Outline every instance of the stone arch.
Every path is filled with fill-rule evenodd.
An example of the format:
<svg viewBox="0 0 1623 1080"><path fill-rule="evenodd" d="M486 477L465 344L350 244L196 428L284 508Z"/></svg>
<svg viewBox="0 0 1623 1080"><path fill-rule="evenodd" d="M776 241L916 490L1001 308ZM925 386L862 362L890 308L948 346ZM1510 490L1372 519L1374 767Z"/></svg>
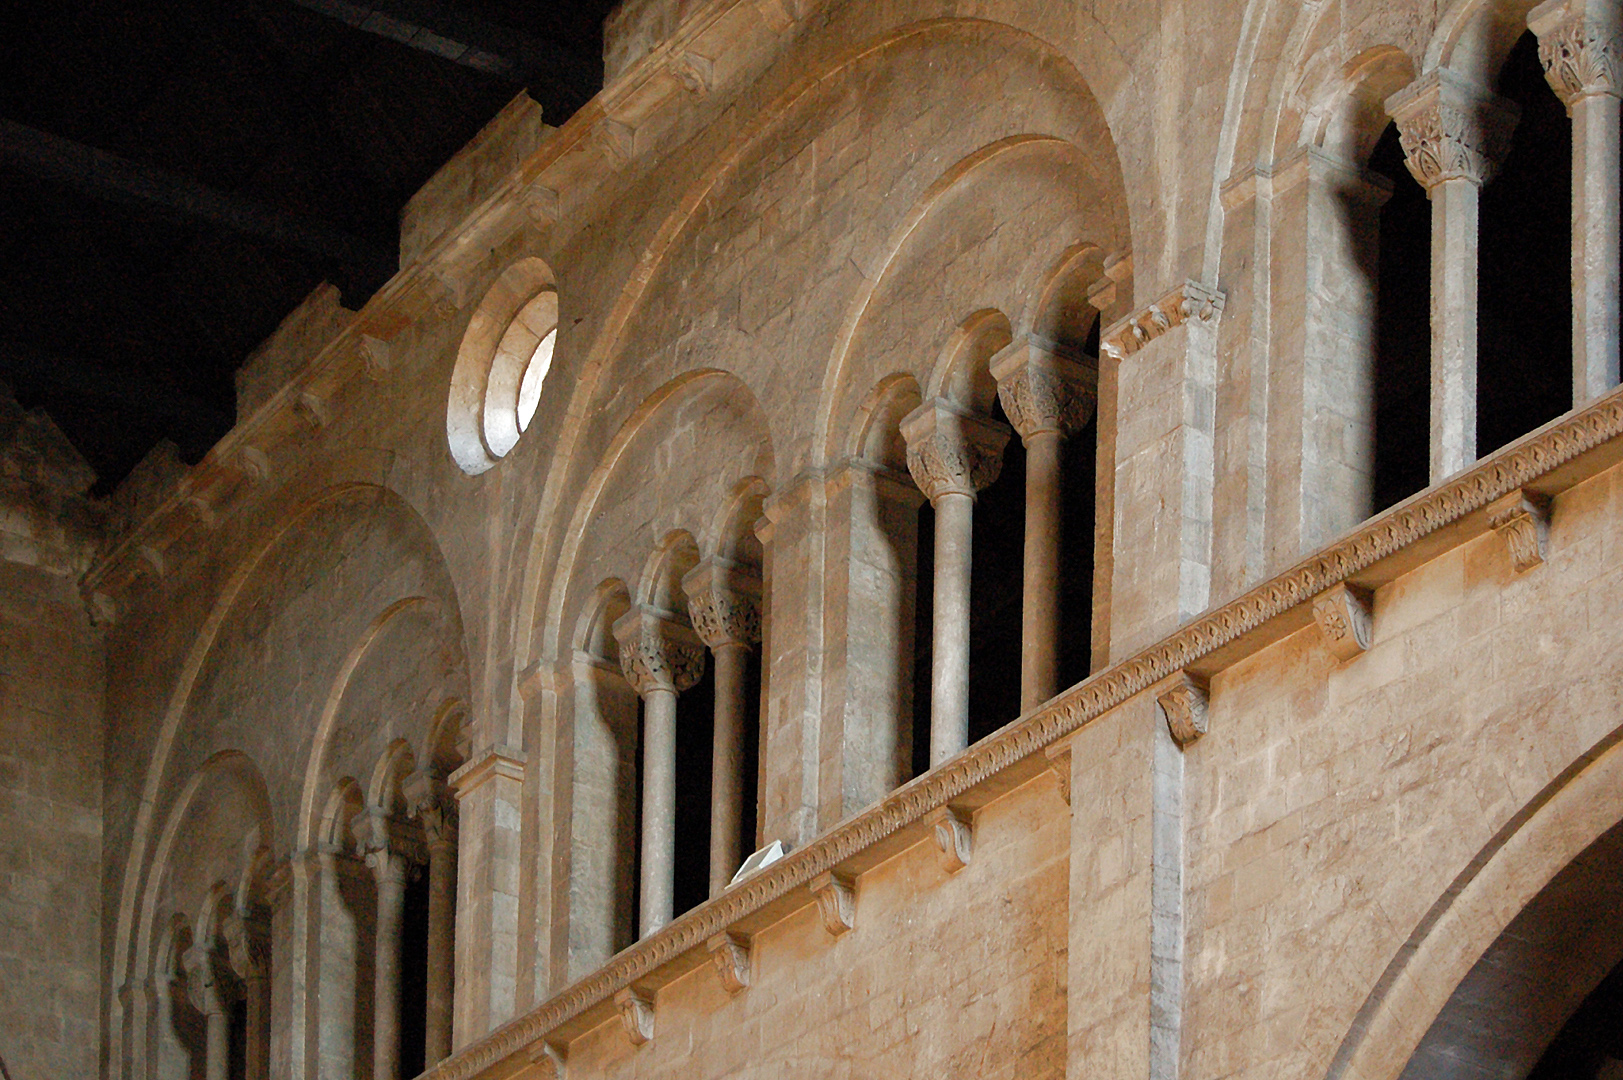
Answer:
<svg viewBox="0 0 1623 1080"><path fill-rule="evenodd" d="M1614 730L1536 794L1488 843L1430 909L1376 983L1339 1048L1326 1075L1331 1080L1396 1080L1473 968L1562 871L1623 822L1623 729ZM1575 1006L1605 971L1568 988L1568 1006Z"/></svg>
<svg viewBox="0 0 1623 1080"><path fill-rule="evenodd" d="M1066 354L1097 356L1099 334L1103 317L1089 297L1090 289L1104 279L1104 265L1109 253L1093 243L1083 241L1063 252L1017 323L1021 331L1032 334Z"/></svg>
<svg viewBox="0 0 1623 1080"><path fill-rule="evenodd" d="M699 547L690 531L678 528L672 530L660 539L644 565L635 596L638 603L663 611L685 615L687 608L683 579L696 565L700 557Z"/></svg>
<svg viewBox="0 0 1623 1080"><path fill-rule="evenodd" d="M700 535L700 551L705 553L753 567L759 573L762 562L762 545L754 530L763 513L763 504L772 491L766 481L758 476L750 476L739 481L727 498L719 507L711 522Z"/></svg>
<svg viewBox="0 0 1623 1080"><path fill-rule="evenodd" d="M1001 310L989 308L974 312L960 323L943 346L940 357L930 375L928 397L943 398L964 409L981 414L991 414L997 400L997 384L990 370L990 359L1013 341L1013 330L1009 319Z"/></svg>
<svg viewBox="0 0 1623 1080"><path fill-rule="evenodd" d="M1439 67L1446 67L1482 86L1492 86L1516 42L1527 30L1527 16L1539 0L1453 0L1442 13L1424 58L1423 74Z"/></svg>
<svg viewBox="0 0 1623 1080"><path fill-rule="evenodd" d="M905 475L907 467L905 442L900 431L900 420L922 404L923 396L917 378L910 373L896 373L881 378L868 393L859 407L846 446L846 455L871 466L886 468Z"/></svg>

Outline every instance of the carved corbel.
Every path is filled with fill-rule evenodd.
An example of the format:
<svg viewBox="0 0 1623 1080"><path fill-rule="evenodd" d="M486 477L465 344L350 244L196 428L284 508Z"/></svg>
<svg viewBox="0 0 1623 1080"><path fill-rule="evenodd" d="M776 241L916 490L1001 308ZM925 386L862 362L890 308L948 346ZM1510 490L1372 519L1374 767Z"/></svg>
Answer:
<svg viewBox="0 0 1623 1080"><path fill-rule="evenodd" d="M933 811L928 819L932 826L936 844L941 854L943 867L950 874L957 873L969 864L973 853L973 830L972 817L969 812L948 806L942 806Z"/></svg>
<svg viewBox="0 0 1623 1080"><path fill-rule="evenodd" d="M920 405L901 421L900 428L906 442L909 471L919 488L932 503L945 494L975 495L995 481L1001 470L1003 449L1010 434L1010 428L989 418L972 415L941 398Z"/></svg>
<svg viewBox="0 0 1623 1080"><path fill-rule="evenodd" d="M1360 588L1342 582L1319 594L1311 603L1314 620L1329 651L1340 661L1348 661L1368 650L1372 640L1371 594Z"/></svg>
<svg viewBox="0 0 1623 1080"><path fill-rule="evenodd" d="M566 1074L567 1052L565 1045L547 1039L543 1039L530 1048L527 1055L532 1066L534 1066L542 1080L564 1080Z"/></svg>
<svg viewBox="0 0 1623 1080"><path fill-rule="evenodd" d="M654 1003L652 998L628 986L617 992L614 999L619 1011L623 1025L632 1044L639 1047L653 1039L655 1029Z"/></svg>
<svg viewBox="0 0 1623 1080"><path fill-rule="evenodd" d="M1217 318L1225 306L1227 296L1220 290L1189 280L1169 292L1153 303L1112 325L1101 335L1101 352L1121 362L1169 331L1191 320L1210 322Z"/></svg>
<svg viewBox="0 0 1623 1080"><path fill-rule="evenodd" d="M257 483L269 479L271 470L268 454L262 449L251 444L243 444L236 454L236 467L249 480Z"/></svg>
<svg viewBox="0 0 1623 1080"><path fill-rule="evenodd" d="M1505 542L1516 573L1523 573L1543 563L1547 555L1550 505L1548 499L1538 494L1521 489L1497 500L1487 508L1488 523Z"/></svg>
<svg viewBox="0 0 1623 1080"><path fill-rule="evenodd" d="M371 381L382 381L393 369L394 363L393 351L389 342L371 335L362 335L357 351L365 373Z"/></svg>
<svg viewBox="0 0 1623 1080"><path fill-rule="evenodd" d="M750 942L745 936L731 932L725 932L709 939L708 946L714 967L725 990L730 994L737 994L750 985Z"/></svg>
<svg viewBox="0 0 1623 1080"><path fill-rule="evenodd" d="M296 413L314 430L319 430L330 425L334 417L334 410L330 398L307 390L300 393L294 407Z"/></svg>
<svg viewBox="0 0 1623 1080"><path fill-rule="evenodd" d="M775 31L782 31L791 27L804 16L804 0L756 0L756 8L771 29Z"/></svg>
<svg viewBox="0 0 1623 1080"><path fill-rule="evenodd" d="M554 224L561 219L560 195L559 191L538 181L528 185L523 191L520 198L527 216L535 226L544 226Z"/></svg>
<svg viewBox="0 0 1623 1080"><path fill-rule="evenodd" d="M1206 683L1187 673L1179 673L1157 694L1156 702L1158 714L1179 746L1186 747L1204 735L1208 729L1209 692Z"/></svg>
<svg viewBox="0 0 1623 1080"><path fill-rule="evenodd" d="M705 660L704 645L690 625L669 613L662 613L643 605L636 605L613 624L612 631L620 647L620 665L623 673L638 694L645 697L656 689L679 693L694 686L703 675Z"/></svg>
<svg viewBox="0 0 1623 1080"><path fill-rule="evenodd" d="M689 51L682 54L675 66L675 74L689 92L697 94L707 94L714 86L714 62L711 58Z"/></svg>
<svg viewBox="0 0 1623 1080"><path fill-rule="evenodd" d="M829 870L812 879L809 886L817 901L825 929L835 938L854 928L855 906L855 882L850 876Z"/></svg>
<svg viewBox="0 0 1623 1080"><path fill-rule="evenodd" d="M1067 806L1072 805L1072 752L1070 740L1052 745L1045 751L1050 770L1055 779L1058 793Z"/></svg>
<svg viewBox="0 0 1623 1080"><path fill-rule="evenodd" d="M628 162L635 155L636 128L625 122L612 117L605 117L597 124L601 141L617 164Z"/></svg>

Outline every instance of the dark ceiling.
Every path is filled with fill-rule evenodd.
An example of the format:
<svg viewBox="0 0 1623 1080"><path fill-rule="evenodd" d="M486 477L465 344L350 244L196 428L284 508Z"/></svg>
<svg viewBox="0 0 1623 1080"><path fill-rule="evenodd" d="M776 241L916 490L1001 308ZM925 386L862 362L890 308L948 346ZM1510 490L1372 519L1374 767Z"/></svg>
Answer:
<svg viewBox="0 0 1623 1080"><path fill-rule="evenodd" d="M235 422L233 374L252 349L323 279L340 287L345 307L358 308L397 269L398 216L407 199L522 88L541 103L547 123L560 124L600 89L602 23L614 0L54 0L6 5L0 28L0 373L25 406L42 405L99 475L97 491L110 491L161 437L172 439L193 463Z"/></svg>

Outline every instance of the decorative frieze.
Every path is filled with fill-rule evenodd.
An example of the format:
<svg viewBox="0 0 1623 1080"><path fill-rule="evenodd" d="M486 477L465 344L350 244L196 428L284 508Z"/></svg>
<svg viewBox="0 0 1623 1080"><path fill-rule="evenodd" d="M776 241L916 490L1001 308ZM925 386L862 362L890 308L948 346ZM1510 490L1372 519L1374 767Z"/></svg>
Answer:
<svg viewBox="0 0 1623 1080"><path fill-rule="evenodd" d="M1550 0L1536 8L1528 15L1528 24L1539 39L1539 58L1549 84L1568 109L1581 98L1599 94L1623 96L1619 86L1619 70L1623 65L1623 34L1620 30L1616 0Z"/></svg>
<svg viewBox="0 0 1623 1080"><path fill-rule="evenodd" d="M1182 747L1186 747L1204 735L1208 728L1209 690L1204 682L1185 672L1174 677L1155 697L1159 715L1176 742Z"/></svg>
<svg viewBox="0 0 1623 1080"><path fill-rule="evenodd" d="M612 629L620 649L620 665L624 675L639 695L645 696L656 689L679 693L694 686L703 675L705 661L704 644L689 625L666 613L661 613L639 604L615 622Z"/></svg>
<svg viewBox="0 0 1623 1080"><path fill-rule="evenodd" d="M625 1030L632 1044L637 1047L645 1044L653 1038L655 1031L654 1003L652 997L630 987L625 987L615 995L615 1001Z"/></svg>
<svg viewBox="0 0 1623 1080"><path fill-rule="evenodd" d="M936 399L920 406L902 420L900 428L907 445L907 462L914 481L932 503L945 494L962 494L971 497L995 481L1001 470L1003 449L1010 434L1009 428L989 418L974 415L943 399Z"/></svg>
<svg viewBox="0 0 1623 1080"><path fill-rule="evenodd" d="M689 600L689 612L693 627L704 644L713 649L730 644L751 645L761 641L761 581L753 569L731 560L716 556L704 560L683 578L682 587Z"/></svg>
<svg viewBox="0 0 1623 1080"><path fill-rule="evenodd" d="M1447 180L1463 179L1479 186L1489 181L1507 152L1520 109L1448 69L1437 68L1387 99L1386 108L1397 125L1409 173L1428 191Z"/></svg>
<svg viewBox="0 0 1623 1080"><path fill-rule="evenodd" d="M1192 319L1202 322L1210 322L1216 319L1223 309L1226 298L1222 291L1188 280L1149 305L1119 321L1105 331L1101 338L1101 352L1120 362L1172 329Z"/></svg>
<svg viewBox="0 0 1623 1080"><path fill-rule="evenodd" d="M966 811L950 806L943 806L934 811L929 819L932 823L936 844L941 853L943 865L949 874L955 873L969 865L973 852L973 832L971 815Z"/></svg>
<svg viewBox="0 0 1623 1080"><path fill-rule="evenodd" d="M817 902L824 926L830 935L837 937L854 928L855 908L855 883L853 878L837 871L827 871L811 879L809 886Z"/></svg>
<svg viewBox="0 0 1623 1080"><path fill-rule="evenodd" d="M1067 436L1082 428L1092 418L1097 398L1098 373L1096 365L1062 355L1027 335L1002 350L990 363L990 373L997 382L999 399L1016 432L1025 441L1045 431Z"/></svg>
<svg viewBox="0 0 1623 1080"><path fill-rule="evenodd" d="M730 994L737 994L750 985L750 942L744 935L729 931L712 937L707 943L713 964L724 989Z"/></svg>
<svg viewBox="0 0 1623 1080"><path fill-rule="evenodd" d="M1550 504L1547 498L1524 489L1513 492L1490 504L1487 511L1489 525L1505 541L1514 569L1521 574L1543 563L1547 555Z"/></svg>
<svg viewBox="0 0 1623 1080"><path fill-rule="evenodd" d="M1345 583L1339 583L1314 598L1312 605L1314 620L1328 649L1338 660L1348 661L1368 650L1372 639L1371 597L1367 591Z"/></svg>

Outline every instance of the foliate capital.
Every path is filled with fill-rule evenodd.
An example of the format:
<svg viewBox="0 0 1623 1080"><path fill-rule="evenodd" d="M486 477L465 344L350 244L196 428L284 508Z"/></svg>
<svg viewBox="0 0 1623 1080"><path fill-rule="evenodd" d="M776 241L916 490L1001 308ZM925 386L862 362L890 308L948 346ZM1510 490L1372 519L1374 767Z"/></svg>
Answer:
<svg viewBox="0 0 1623 1080"><path fill-rule="evenodd" d="M1528 24L1539 39L1539 58L1550 86L1568 108L1581 98L1602 94L1620 96L1619 71L1623 66L1623 34L1616 3L1579 0L1549 0L1529 13Z"/></svg>
<svg viewBox="0 0 1623 1080"><path fill-rule="evenodd" d="M683 578L682 587L689 600L689 612L693 627L704 644L713 649L732 644L749 646L761 640L761 585L759 577L751 567L718 556L703 560Z"/></svg>
<svg viewBox="0 0 1623 1080"><path fill-rule="evenodd" d="M1092 418L1097 398L1098 371L1095 365L1061 355L1028 336L1013 343L992 359L989 370L997 383L999 400L1016 431L1024 441L1042 433L1052 432L1067 436L1082 428Z"/></svg>
<svg viewBox="0 0 1623 1080"><path fill-rule="evenodd" d="M620 648L620 665L623 673L638 694L645 697L656 689L678 693L687 690L698 682L704 671L704 645L690 625L674 614L660 612L643 605L637 605L615 622L612 629Z"/></svg>
<svg viewBox="0 0 1623 1080"><path fill-rule="evenodd" d="M1507 153L1520 110L1515 105L1445 68L1437 68L1387 99L1386 108L1397 125L1409 172L1428 192L1447 180L1464 179L1479 186L1489 181Z"/></svg>
<svg viewBox="0 0 1623 1080"><path fill-rule="evenodd" d="M907 462L914 481L932 503L945 494L963 494L971 497L995 481L1001 469L1003 450L1010 433L1009 428L988 418L973 415L942 399L935 399L920 406L902 420L900 428L907 445Z"/></svg>
<svg viewBox="0 0 1623 1080"><path fill-rule="evenodd" d="M455 843L457 832L457 804L444 780L430 772L419 770L406 778L402 786L408 808L421 822L426 843L432 849L439 844Z"/></svg>

